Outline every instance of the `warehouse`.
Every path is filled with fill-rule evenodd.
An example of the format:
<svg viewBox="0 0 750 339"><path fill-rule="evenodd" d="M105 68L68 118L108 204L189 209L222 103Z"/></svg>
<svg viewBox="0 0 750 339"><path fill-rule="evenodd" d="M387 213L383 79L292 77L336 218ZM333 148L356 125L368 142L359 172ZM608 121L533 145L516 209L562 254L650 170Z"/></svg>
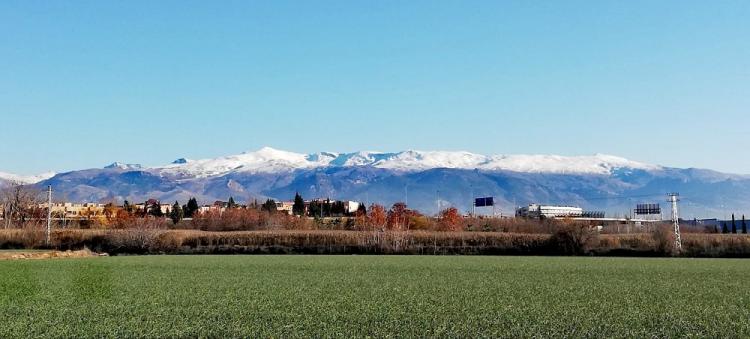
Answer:
<svg viewBox="0 0 750 339"><path fill-rule="evenodd" d="M516 210L516 217L533 218L562 218L569 217L574 218L583 216L583 209L579 207L567 206L546 205L534 204L530 204L527 206L521 207Z"/></svg>

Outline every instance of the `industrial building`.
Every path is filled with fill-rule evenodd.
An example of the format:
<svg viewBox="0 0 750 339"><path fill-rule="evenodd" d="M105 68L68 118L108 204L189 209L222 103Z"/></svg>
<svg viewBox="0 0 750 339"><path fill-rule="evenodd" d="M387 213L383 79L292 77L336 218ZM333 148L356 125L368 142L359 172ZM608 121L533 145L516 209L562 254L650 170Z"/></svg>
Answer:
<svg viewBox="0 0 750 339"><path fill-rule="evenodd" d="M579 207L534 204L530 204L527 206L521 207L516 210L516 216L526 218L535 218L539 219L544 218L573 218L582 217L584 213L583 209Z"/></svg>

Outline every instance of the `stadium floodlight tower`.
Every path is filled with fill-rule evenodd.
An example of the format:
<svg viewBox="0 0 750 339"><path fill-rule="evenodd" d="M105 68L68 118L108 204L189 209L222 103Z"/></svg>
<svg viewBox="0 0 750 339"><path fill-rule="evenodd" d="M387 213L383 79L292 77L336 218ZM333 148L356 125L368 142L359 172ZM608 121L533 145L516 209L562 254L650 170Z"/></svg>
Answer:
<svg viewBox="0 0 750 339"><path fill-rule="evenodd" d="M668 193L669 201L672 206L672 220L674 228L675 238L675 244L678 251L682 251L682 246L680 230L678 209L679 193Z"/></svg>

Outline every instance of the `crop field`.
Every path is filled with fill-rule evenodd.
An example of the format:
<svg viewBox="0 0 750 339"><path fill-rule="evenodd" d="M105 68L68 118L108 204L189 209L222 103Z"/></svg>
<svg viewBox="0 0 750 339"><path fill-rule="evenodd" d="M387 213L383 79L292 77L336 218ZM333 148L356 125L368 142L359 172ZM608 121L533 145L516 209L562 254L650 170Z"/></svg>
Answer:
<svg viewBox="0 0 750 339"><path fill-rule="evenodd" d="M0 337L311 337L384 337L388 336L493 337L569 336L578 337L750 337L750 261L726 259L662 259L562 257L324 256L134 256L102 258L0 261Z"/></svg>

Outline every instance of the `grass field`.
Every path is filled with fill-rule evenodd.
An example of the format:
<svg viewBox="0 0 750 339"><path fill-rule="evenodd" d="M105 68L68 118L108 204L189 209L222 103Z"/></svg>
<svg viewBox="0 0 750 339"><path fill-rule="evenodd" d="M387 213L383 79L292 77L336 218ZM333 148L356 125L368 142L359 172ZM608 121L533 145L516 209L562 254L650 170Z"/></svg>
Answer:
<svg viewBox="0 0 750 339"><path fill-rule="evenodd" d="M527 337L532 336L617 337L746 337L750 336L750 261L726 259L669 259L538 257L301 256L143 256L32 261L0 261L0 337L133 337L172 336L248 337L455 336Z"/></svg>

